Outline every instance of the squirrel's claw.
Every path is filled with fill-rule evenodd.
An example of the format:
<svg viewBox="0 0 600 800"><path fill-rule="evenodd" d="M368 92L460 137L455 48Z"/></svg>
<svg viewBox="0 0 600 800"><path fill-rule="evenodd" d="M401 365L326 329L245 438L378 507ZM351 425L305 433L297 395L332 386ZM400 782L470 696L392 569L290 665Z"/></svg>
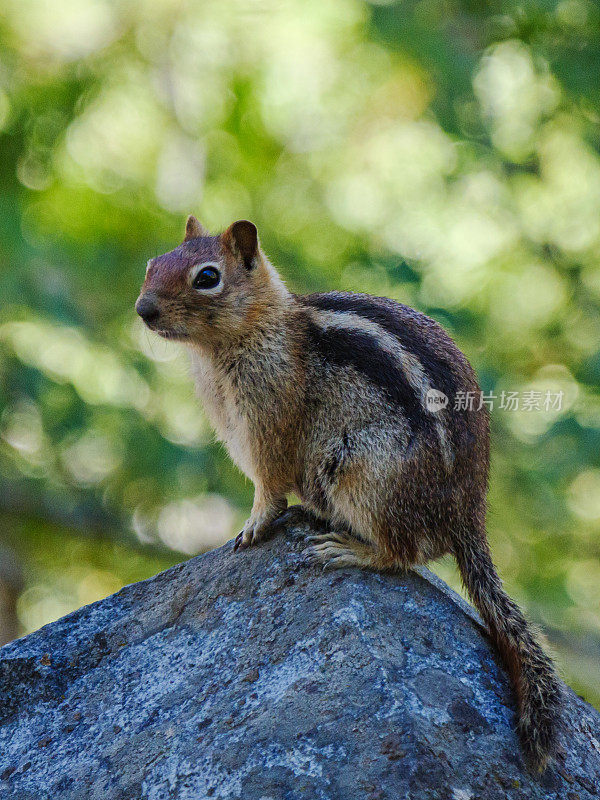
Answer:
<svg viewBox="0 0 600 800"><path fill-rule="evenodd" d="M236 536L234 546L234 552L244 550L257 543L262 538L259 533L256 525L251 525L246 527Z"/></svg>
<svg viewBox="0 0 600 800"><path fill-rule="evenodd" d="M233 551L234 550L235 553L238 549L245 549L245 546L243 542L243 535L244 531L240 531L242 532L238 533L235 539Z"/></svg>

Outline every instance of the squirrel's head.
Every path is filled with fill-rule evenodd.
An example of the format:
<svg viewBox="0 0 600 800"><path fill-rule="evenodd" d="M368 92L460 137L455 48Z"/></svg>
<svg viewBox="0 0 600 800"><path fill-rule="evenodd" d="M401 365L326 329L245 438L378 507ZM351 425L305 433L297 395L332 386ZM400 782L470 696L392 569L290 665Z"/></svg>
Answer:
<svg viewBox="0 0 600 800"><path fill-rule="evenodd" d="M279 277L261 251L255 225L248 220L235 221L222 235L210 236L194 216L190 216L187 222L184 242L172 251L152 259L148 263L145 280L135 307L137 312L149 328L165 338L180 340L202 347L211 347L218 343L243 336L270 307L287 292Z"/></svg>

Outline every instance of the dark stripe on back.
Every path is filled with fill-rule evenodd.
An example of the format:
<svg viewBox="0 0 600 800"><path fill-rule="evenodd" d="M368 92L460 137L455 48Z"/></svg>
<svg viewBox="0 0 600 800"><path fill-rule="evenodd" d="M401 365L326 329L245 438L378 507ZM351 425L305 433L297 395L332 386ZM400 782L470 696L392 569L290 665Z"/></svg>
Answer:
<svg viewBox="0 0 600 800"><path fill-rule="evenodd" d="M381 348L374 337L361 331L330 327L324 330L307 317L307 332L313 348L324 361L341 368L351 367L371 384L381 390L389 401L401 408L413 434L422 427L430 426L430 422L414 390L410 385L394 357Z"/></svg>
<svg viewBox="0 0 600 800"><path fill-rule="evenodd" d="M457 388L456 382L450 366L435 350L435 344L426 341L424 331L412 327L409 323L431 326L436 325L433 321L410 308L384 298L376 299L364 294L315 294L297 297L301 303L326 311L349 312L379 325L387 332L397 338L406 351L416 357L421 364L433 387L444 392L450 398L450 406L453 407ZM443 335L441 329L434 331L433 335ZM402 319L402 314L406 315L407 319Z"/></svg>

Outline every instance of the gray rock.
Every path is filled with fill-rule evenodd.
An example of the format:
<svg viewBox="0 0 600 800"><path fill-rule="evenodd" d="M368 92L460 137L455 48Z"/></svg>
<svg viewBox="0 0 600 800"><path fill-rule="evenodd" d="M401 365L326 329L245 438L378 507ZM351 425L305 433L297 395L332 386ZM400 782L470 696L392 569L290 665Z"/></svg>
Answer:
<svg viewBox="0 0 600 800"><path fill-rule="evenodd" d="M526 773L514 729L514 704L507 680L472 609L426 570L395 577L351 570L324 572L303 562L301 536L307 525L298 523L272 541L235 555L231 543L78 611L0 650L0 798L103 798L166 799L241 798L245 800L431 798L454 800L509 798L547 798L583 800L600 797L600 715L568 689L564 753L540 780Z"/></svg>

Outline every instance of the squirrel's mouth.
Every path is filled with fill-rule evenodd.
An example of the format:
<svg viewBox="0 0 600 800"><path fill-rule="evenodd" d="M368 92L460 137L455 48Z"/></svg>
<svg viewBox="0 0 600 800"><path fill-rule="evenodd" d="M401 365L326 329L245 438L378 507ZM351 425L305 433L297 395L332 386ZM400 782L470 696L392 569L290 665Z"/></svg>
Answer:
<svg viewBox="0 0 600 800"><path fill-rule="evenodd" d="M168 329L155 326L148 325L149 329L161 336L163 338L171 340L181 340L188 339L189 335L184 331L180 329Z"/></svg>

